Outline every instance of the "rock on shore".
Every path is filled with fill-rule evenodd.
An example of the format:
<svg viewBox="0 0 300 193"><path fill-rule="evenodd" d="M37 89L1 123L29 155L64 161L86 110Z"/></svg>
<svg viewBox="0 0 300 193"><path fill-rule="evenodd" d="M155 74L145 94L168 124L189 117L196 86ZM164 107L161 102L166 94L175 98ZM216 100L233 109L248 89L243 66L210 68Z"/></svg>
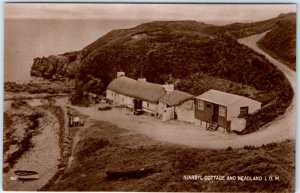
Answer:
<svg viewBox="0 0 300 193"><path fill-rule="evenodd" d="M31 76L40 77L47 79L58 79L67 78L74 79L81 59L80 52L76 51L75 52L63 53L65 54L57 55L52 55L48 57L35 58L31 70Z"/></svg>

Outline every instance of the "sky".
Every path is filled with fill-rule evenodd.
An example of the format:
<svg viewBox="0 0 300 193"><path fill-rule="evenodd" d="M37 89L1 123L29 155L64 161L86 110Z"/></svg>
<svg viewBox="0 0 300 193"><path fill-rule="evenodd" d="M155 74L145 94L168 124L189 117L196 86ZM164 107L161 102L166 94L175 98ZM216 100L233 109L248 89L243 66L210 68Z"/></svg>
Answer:
<svg viewBox="0 0 300 193"><path fill-rule="evenodd" d="M74 4L70 4L29 3L18 4L16 3L5 3L4 8L5 18L24 19L29 19L33 18L40 19L88 19L123 20L192 20L215 23L214 22L222 21L224 24L233 22L254 21L259 21L271 18L276 17L281 13L296 12L296 4Z"/></svg>

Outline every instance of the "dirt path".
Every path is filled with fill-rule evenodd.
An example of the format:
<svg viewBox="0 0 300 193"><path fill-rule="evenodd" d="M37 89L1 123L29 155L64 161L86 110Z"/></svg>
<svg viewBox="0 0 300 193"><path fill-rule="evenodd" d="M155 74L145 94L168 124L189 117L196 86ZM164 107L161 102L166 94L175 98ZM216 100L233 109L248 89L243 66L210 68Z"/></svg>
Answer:
<svg viewBox="0 0 300 193"><path fill-rule="evenodd" d="M289 81L293 89L295 94L293 98L290 106L287 110L285 114L279 117L274 121L270 124L260 129L260 132L256 132L249 136L249 140L255 140L255 138L261 136L261 138L272 138L276 141L280 141L286 139L295 139L296 133L296 101L295 97L296 93L296 72L288 67L288 66L279 61L275 59L267 53L260 49L256 44L268 31L263 33L251 36L245 38L239 39L239 43L246 45L254 50L259 53L265 55L267 59L281 70Z"/></svg>
<svg viewBox="0 0 300 193"><path fill-rule="evenodd" d="M58 159L60 158L59 137L59 124L56 117L45 110L46 115L44 119L40 123L39 129L41 133L33 137L32 140L35 146L29 151L24 154L18 161L15 165L8 173L3 175L3 189L13 191L11 190L18 191L18 190L25 191L35 191L44 186L53 176L57 171L57 166L59 163ZM33 170L39 172L39 180L27 181L15 181L10 179L10 177L16 176L12 173L16 170Z"/></svg>
<svg viewBox="0 0 300 193"><path fill-rule="evenodd" d="M223 131L209 132L202 128L193 124L189 124L176 121L163 122L157 118L144 115L140 116L135 116L129 111L125 109L114 109L110 111L98 111L96 107L91 108L77 107L73 107L77 110L95 120L103 121L107 121L125 129L144 134L160 141L164 141L176 144L180 144L195 147L217 148L238 147L242 147L246 145L251 145L258 146L273 142L280 142L289 139L295 139L295 122L296 118L295 113L295 99L294 97L292 104L284 115L279 117L274 121L255 132L247 135L241 136L226 133ZM256 46L256 42L266 34L264 33L241 39L238 41L247 45L260 53L264 54L271 62L284 72L291 84L295 91L296 73L280 62L274 59L266 53L261 50Z"/></svg>
<svg viewBox="0 0 300 193"><path fill-rule="evenodd" d="M66 98L61 97L63 98L57 98L56 100L56 104L60 106L60 107L64 109L66 119L65 122L65 127L68 128L68 133L63 134L66 136L69 136L70 134L69 128L70 130L72 130L74 132L72 142L71 154L68 159L68 161L66 165L66 170L68 170L71 168L74 158L74 153L77 145L81 138L81 137L86 130L90 126L90 122L85 123L85 125L83 126L70 128L69 127L68 122L68 117L67 113L68 109L67 106L69 106L69 98L65 97ZM58 180L56 180L56 183L60 180L61 176L60 176Z"/></svg>

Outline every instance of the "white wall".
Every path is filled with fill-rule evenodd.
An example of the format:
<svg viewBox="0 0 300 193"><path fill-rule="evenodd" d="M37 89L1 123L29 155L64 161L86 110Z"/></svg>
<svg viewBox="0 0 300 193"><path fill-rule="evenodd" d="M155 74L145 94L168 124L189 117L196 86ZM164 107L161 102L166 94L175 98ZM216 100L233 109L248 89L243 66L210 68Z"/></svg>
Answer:
<svg viewBox="0 0 300 193"><path fill-rule="evenodd" d="M240 107L248 106L249 108L249 109L248 113L251 114L260 109L261 107L261 103L258 102L250 99L244 98L234 103L229 106L228 105L227 112L227 120L233 120L233 119L238 117L240 113Z"/></svg>
<svg viewBox="0 0 300 193"><path fill-rule="evenodd" d="M242 118L235 118L231 120L231 130L241 131L245 129L246 125L246 120Z"/></svg>
<svg viewBox="0 0 300 193"><path fill-rule="evenodd" d="M165 104L160 101L158 104L157 111L160 117L162 117L164 108L166 108L166 104Z"/></svg>
<svg viewBox="0 0 300 193"><path fill-rule="evenodd" d="M155 104L150 102L142 101L143 112L144 111L149 113L156 114L157 112L158 104Z"/></svg>
<svg viewBox="0 0 300 193"><path fill-rule="evenodd" d="M158 115L160 119L161 117L163 121L168 121L166 120L174 119L174 114L175 108L173 107L167 107L167 104L164 103L160 101L158 104L157 109Z"/></svg>
<svg viewBox="0 0 300 193"><path fill-rule="evenodd" d="M116 93L114 91L108 90L106 92L106 98L112 100L114 105L118 106L123 105L124 105L130 108L133 108L134 106L133 98L131 97Z"/></svg>
<svg viewBox="0 0 300 193"><path fill-rule="evenodd" d="M113 93L114 95L114 92L110 90L106 90L106 98L110 100L113 100L114 98Z"/></svg>
<svg viewBox="0 0 300 193"><path fill-rule="evenodd" d="M134 108L134 105L133 98L128 96L122 95L121 96L121 104L126 106L130 108Z"/></svg>
<svg viewBox="0 0 300 193"><path fill-rule="evenodd" d="M199 126L204 129L206 129L206 125L209 126L209 123L206 122L195 118L194 121L195 125Z"/></svg>
<svg viewBox="0 0 300 193"><path fill-rule="evenodd" d="M175 111L177 115L177 119L180 121L186 122L193 123L195 122L195 118L194 105L194 100L191 100L187 101L178 106L175 107Z"/></svg>
<svg viewBox="0 0 300 193"><path fill-rule="evenodd" d="M163 114L162 117L162 121L166 121L169 120L174 119L174 107L170 107L168 108L164 108Z"/></svg>

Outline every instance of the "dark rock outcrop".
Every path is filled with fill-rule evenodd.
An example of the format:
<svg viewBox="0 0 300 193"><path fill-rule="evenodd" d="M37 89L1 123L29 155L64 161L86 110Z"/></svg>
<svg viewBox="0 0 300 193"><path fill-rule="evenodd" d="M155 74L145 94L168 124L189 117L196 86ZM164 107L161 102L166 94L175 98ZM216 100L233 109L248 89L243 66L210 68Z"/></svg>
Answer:
<svg viewBox="0 0 300 193"><path fill-rule="evenodd" d="M31 76L40 77L47 79L58 79L67 78L74 79L76 74L77 73L80 62L80 52L70 52L60 55L55 55L57 56L52 55L46 58L46 57L39 58L35 58L31 70Z"/></svg>

